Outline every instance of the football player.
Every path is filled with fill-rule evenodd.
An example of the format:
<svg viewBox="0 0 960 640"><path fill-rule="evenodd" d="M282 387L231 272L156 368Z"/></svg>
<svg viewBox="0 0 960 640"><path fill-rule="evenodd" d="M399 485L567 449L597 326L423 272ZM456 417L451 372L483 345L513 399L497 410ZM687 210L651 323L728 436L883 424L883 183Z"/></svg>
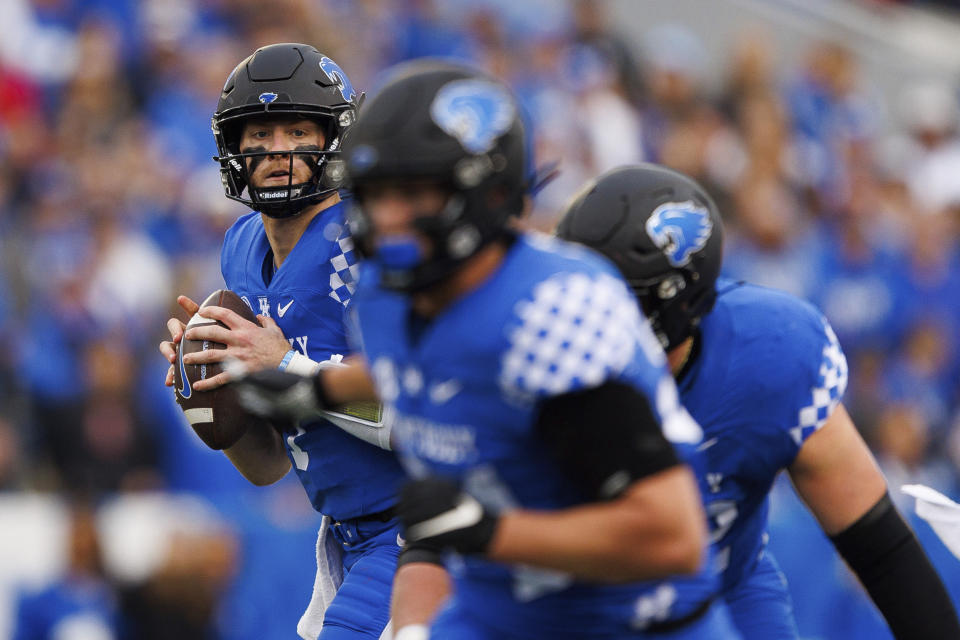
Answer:
<svg viewBox="0 0 960 640"><path fill-rule="evenodd" d="M586 185L569 207L558 226L557 237L587 245L606 255L620 268L665 350L681 394L681 402L705 431L701 448L708 464L700 480L722 577L723 595L744 638L760 640L797 639L797 633L786 583L766 548L767 495L777 474L786 468L797 491L869 593L898 639L960 638L956 613L940 580L914 535L891 502L883 476L841 402L847 383L847 361L828 322L813 306L782 292L718 278L721 265L722 226L717 210L709 195L691 179L663 167L647 164L614 169Z"/></svg>
<svg viewBox="0 0 960 640"><path fill-rule="evenodd" d="M391 422L393 443L413 478L403 489L398 506L407 540L398 580L407 558L425 560L444 550L454 584L453 595L432 623L431 637L446 639L737 638L725 609L713 601L717 586L705 552L705 527L694 475L686 464L700 440L700 429L681 408L661 350L616 270L590 253L547 237L513 232L510 220L525 209L530 181L528 142L516 101L506 86L469 68L423 60L396 68L380 93L366 107L343 149L358 206L351 209L351 226L357 246L367 258L352 305L375 386ZM249 377L242 396L266 414L298 405L316 407L348 399L343 370L325 370L308 382L275 371Z"/></svg>
<svg viewBox="0 0 960 640"><path fill-rule="evenodd" d="M186 365L236 360L249 370L272 368L311 375L321 363L340 361L349 351L345 328L345 308L355 289L356 260L338 189L344 175L339 150L363 99L338 64L309 45L284 43L261 47L237 66L226 81L212 122L226 196L249 206L254 211L242 217L226 232L221 254L222 273L227 287L241 296L259 316L256 325L221 307L207 307L200 313L227 326L190 327L186 338L222 342L227 348L184 355ZM315 599L297 628L304 637L316 637L316 627L322 624L321 639L380 637L388 621L391 584L399 550L398 523L394 510L398 482L405 476L393 454L354 437L331 423L376 430L376 415L366 420L342 414L312 417L281 432L261 423L224 452L246 479L259 486L277 482L293 466L315 509L333 522L321 528L317 559L336 566L320 567ZM173 363L175 345L184 335L184 324L172 318L168 324L172 339L161 344L161 352ZM228 373L194 382L192 391L205 391L227 382ZM182 295L178 300L191 317L198 309L196 303ZM330 535L343 559L330 559ZM342 582L328 607L329 593L339 580L342 562Z"/></svg>

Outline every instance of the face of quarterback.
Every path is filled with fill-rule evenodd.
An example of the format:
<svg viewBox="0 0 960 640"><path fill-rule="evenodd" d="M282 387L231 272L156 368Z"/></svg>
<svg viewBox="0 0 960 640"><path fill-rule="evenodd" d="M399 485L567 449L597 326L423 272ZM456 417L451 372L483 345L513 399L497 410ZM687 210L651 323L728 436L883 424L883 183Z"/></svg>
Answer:
<svg viewBox="0 0 960 640"><path fill-rule="evenodd" d="M325 135L318 123L312 120L294 117L252 118L245 122L240 139L240 152L278 152L246 159L249 183L258 188L281 188L289 184L299 184L309 181L317 166L317 157L304 154L294 154L292 163L293 175L292 180L290 174L291 164L289 154L281 153L287 151L319 151L325 146Z"/></svg>
<svg viewBox="0 0 960 640"><path fill-rule="evenodd" d="M387 243L400 238L413 238L419 246L422 255L429 255L431 251L430 243L421 231L416 228L414 221L419 218L425 218L440 215L450 198L450 191L434 181L414 180L395 181L392 180L366 186L363 192L363 208L369 219L375 244Z"/></svg>

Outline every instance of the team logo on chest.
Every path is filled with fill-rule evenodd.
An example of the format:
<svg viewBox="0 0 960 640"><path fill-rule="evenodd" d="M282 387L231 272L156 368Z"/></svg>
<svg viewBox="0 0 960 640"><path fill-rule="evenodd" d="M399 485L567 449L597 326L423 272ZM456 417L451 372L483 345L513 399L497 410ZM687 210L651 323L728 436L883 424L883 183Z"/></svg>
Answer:
<svg viewBox="0 0 960 640"><path fill-rule="evenodd" d="M270 317L270 304L267 296L258 296L258 300L259 304L260 314L265 316Z"/></svg>
<svg viewBox="0 0 960 640"><path fill-rule="evenodd" d="M675 267L685 266L693 253L703 248L711 235L713 224L707 209L697 205L692 201L665 203L656 208L646 223L646 231L653 242L663 251L671 265Z"/></svg>

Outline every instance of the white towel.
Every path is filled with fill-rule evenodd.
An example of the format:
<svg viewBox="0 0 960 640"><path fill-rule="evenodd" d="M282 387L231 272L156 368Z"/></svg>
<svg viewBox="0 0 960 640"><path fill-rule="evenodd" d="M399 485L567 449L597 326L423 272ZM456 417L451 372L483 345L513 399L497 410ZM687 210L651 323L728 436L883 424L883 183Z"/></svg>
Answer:
<svg viewBox="0 0 960 640"><path fill-rule="evenodd" d="M316 640L322 628L325 611L332 601L343 580L342 549L333 536L329 534L331 518L323 515L318 534L316 550L317 570L311 600L305 612L297 624L297 634L305 640Z"/></svg>
<svg viewBox="0 0 960 640"><path fill-rule="evenodd" d="M388 622L386 626L382 632L379 640L395 640L392 625L392 620L388 620ZM428 640L428 638L424 640Z"/></svg>
<svg viewBox="0 0 960 640"><path fill-rule="evenodd" d="M950 551L958 558L960 558L960 505L933 489L923 485L905 485L900 488L906 494L916 498L916 511L917 515L927 521Z"/></svg>

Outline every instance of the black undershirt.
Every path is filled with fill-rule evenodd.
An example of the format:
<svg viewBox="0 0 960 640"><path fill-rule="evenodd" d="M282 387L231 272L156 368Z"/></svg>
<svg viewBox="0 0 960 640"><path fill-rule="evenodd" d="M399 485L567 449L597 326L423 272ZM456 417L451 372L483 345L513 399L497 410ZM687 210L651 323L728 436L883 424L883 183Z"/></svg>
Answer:
<svg viewBox="0 0 960 640"><path fill-rule="evenodd" d="M272 249L269 249L264 259L262 267L262 277L265 284L269 286L276 272L276 268L274 260L274 255Z"/></svg>

